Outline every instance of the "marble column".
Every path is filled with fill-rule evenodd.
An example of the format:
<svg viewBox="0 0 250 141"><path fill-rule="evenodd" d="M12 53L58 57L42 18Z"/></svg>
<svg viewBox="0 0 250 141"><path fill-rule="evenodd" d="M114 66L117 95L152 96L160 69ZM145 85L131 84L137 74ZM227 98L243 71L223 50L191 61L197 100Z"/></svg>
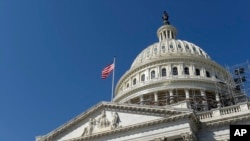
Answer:
<svg viewBox="0 0 250 141"><path fill-rule="evenodd" d="M171 90L173 89L169 90L170 102L170 104L173 104L174 102L174 96L173 98L174 94L173 96L173 90Z"/></svg>
<svg viewBox="0 0 250 141"><path fill-rule="evenodd" d="M143 95L140 95L140 104L143 105L144 100Z"/></svg>
<svg viewBox="0 0 250 141"><path fill-rule="evenodd" d="M190 101L188 100L190 100L190 96L189 91L188 89L185 89L185 92L186 100Z"/></svg>
<svg viewBox="0 0 250 141"><path fill-rule="evenodd" d="M165 92L166 98L166 105L169 105L170 104L168 99L169 97L168 91Z"/></svg>
<svg viewBox="0 0 250 141"><path fill-rule="evenodd" d="M195 68L194 64L191 63L190 66L190 76L195 76Z"/></svg>
<svg viewBox="0 0 250 141"><path fill-rule="evenodd" d="M221 107L219 94L217 91L216 93L215 97L216 95L217 107Z"/></svg>
<svg viewBox="0 0 250 141"><path fill-rule="evenodd" d="M201 89L200 91L202 98L202 104L204 105L203 108L204 111L208 109L207 104L207 98L205 92L205 90Z"/></svg>
<svg viewBox="0 0 250 141"><path fill-rule="evenodd" d="M187 103L187 108L191 108L190 102L190 98L189 89L185 89L184 92L185 90L185 95Z"/></svg>
<svg viewBox="0 0 250 141"><path fill-rule="evenodd" d="M158 105L158 93L156 92L155 91L154 96L155 105Z"/></svg>

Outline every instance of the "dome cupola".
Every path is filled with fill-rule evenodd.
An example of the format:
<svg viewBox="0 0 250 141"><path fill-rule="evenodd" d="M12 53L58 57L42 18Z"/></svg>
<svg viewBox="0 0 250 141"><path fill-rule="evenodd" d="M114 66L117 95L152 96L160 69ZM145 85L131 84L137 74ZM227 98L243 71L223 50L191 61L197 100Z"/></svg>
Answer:
<svg viewBox="0 0 250 141"><path fill-rule="evenodd" d="M174 26L170 25L168 13L165 11L164 10L162 18L163 22L163 24L157 31L157 35L159 39L160 42L168 39L175 39L176 37L177 32Z"/></svg>

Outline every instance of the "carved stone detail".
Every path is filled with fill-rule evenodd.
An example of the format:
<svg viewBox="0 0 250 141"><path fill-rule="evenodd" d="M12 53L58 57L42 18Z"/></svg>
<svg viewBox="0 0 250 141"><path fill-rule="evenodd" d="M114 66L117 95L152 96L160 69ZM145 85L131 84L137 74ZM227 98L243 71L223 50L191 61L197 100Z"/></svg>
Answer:
<svg viewBox="0 0 250 141"><path fill-rule="evenodd" d="M182 133L181 136L183 139L183 141L196 141L194 136L193 136L192 132L185 132L187 133Z"/></svg>
<svg viewBox="0 0 250 141"><path fill-rule="evenodd" d="M111 129L115 129L119 127L119 123L121 122L120 118L117 112L116 111L113 115L113 117L111 125Z"/></svg>
<svg viewBox="0 0 250 141"><path fill-rule="evenodd" d="M90 118L88 124L88 126L84 128L83 132L81 136L93 135L91 134L94 133L95 133L104 131L114 129L121 127L120 125L119 125L121 121L119 116L117 112L113 113L113 118L111 122L110 121L107 117L106 115L106 111L104 110L103 110L100 115L101 116L97 117L97 120L93 118Z"/></svg>
<svg viewBox="0 0 250 141"><path fill-rule="evenodd" d="M110 121L107 119L106 115L106 111L103 110L101 113L101 115L98 119L97 121L98 123L98 128L105 128L109 126L110 125Z"/></svg>
<svg viewBox="0 0 250 141"><path fill-rule="evenodd" d="M96 120L91 118L90 117L88 126L84 128L84 130L82 134L82 136L91 135L96 124Z"/></svg>

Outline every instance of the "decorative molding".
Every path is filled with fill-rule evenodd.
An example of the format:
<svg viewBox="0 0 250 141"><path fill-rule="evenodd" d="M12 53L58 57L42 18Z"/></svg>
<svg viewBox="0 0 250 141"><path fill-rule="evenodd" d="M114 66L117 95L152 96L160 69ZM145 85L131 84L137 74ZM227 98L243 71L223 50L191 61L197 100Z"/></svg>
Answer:
<svg viewBox="0 0 250 141"><path fill-rule="evenodd" d="M81 137L73 139L70 140L72 141L81 141L93 139L106 135L115 134L128 131L134 129L142 128L144 127L153 126L159 124L165 123L169 123L179 120L187 119L192 120L194 119L192 114L188 113L184 114L183 114L170 117L166 118L164 118L148 122L124 127L112 130L106 131L107 132L102 132L95 134L90 135L85 137Z"/></svg>
<svg viewBox="0 0 250 141"><path fill-rule="evenodd" d="M159 115L163 117L168 117L170 118L165 119L165 118L161 121L156 121L149 124L156 124L160 122L166 122L183 118L190 115L192 113L189 111L178 111L174 108L164 108L157 106L137 105L122 104L106 102L100 102L100 103L94 106L85 112L79 115L73 119L47 134L48 135L40 136L40 141L52 141L60 135L64 133L69 128L75 125L79 122L88 117L93 113L98 110L103 109L108 109L116 111L123 111L135 113L139 113L151 115ZM122 130L137 128L142 127L146 125L142 124L144 125L139 125L131 126L124 128L115 128L111 130L107 132L119 132ZM84 134L84 130L82 134L85 136L86 134L88 138L94 134L91 128L90 130ZM193 115L191 116L193 120L197 120L197 118ZM169 117L170 114L172 116ZM89 124L93 124L91 123L89 122ZM107 133L106 130L105 133ZM88 125L91 126L93 125Z"/></svg>
<svg viewBox="0 0 250 141"><path fill-rule="evenodd" d="M119 126L120 120L120 118L117 112L114 113L112 119L113 120L108 119L106 116L106 112L107 111L103 110L97 119L94 119L90 118L88 124L88 126L84 128L83 132L81 136L85 136L92 135L94 133L102 132L104 131L113 130L120 127L121 129L121 126Z"/></svg>
<svg viewBox="0 0 250 141"><path fill-rule="evenodd" d="M250 113L246 113L248 114L243 114L236 116L232 116L225 118L222 117L222 118L215 120L205 122L201 124L202 126L202 128L212 128L219 127L225 125L235 124L239 122L245 121L249 121L250 119Z"/></svg>

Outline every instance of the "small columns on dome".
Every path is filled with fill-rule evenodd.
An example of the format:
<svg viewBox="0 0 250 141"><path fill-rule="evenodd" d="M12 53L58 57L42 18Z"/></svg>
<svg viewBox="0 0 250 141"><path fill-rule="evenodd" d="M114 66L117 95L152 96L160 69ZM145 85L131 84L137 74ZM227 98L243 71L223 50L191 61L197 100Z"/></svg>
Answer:
<svg viewBox="0 0 250 141"><path fill-rule="evenodd" d="M170 23L168 19L169 19L169 17L166 11L164 11L163 14L162 18L163 22L163 25L158 29L157 34L157 35L159 39L159 41L163 41L169 39L175 39L177 31L176 30L174 26L170 25Z"/></svg>
<svg viewBox="0 0 250 141"><path fill-rule="evenodd" d="M185 94L186 100L189 100L190 98L189 89L185 89L184 92L185 90Z"/></svg>
<svg viewBox="0 0 250 141"><path fill-rule="evenodd" d="M140 95L140 104L142 105L144 100L143 95Z"/></svg>
<svg viewBox="0 0 250 141"><path fill-rule="evenodd" d="M158 105L158 93L156 91L154 94L155 105Z"/></svg>
<svg viewBox="0 0 250 141"><path fill-rule="evenodd" d="M218 92L216 92L216 95L217 107L221 107L220 101L220 97Z"/></svg>
<svg viewBox="0 0 250 141"><path fill-rule="evenodd" d="M202 88L200 91L202 98L202 104L204 105L203 109L204 111L208 109L207 104L207 98L205 92L204 88L203 90Z"/></svg>
<svg viewBox="0 0 250 141"><path fill-rule="evenodd" d="M170 104L173 104L174 103L174 99L173 90L171 88L169 91L170 100Z"/></svg>

